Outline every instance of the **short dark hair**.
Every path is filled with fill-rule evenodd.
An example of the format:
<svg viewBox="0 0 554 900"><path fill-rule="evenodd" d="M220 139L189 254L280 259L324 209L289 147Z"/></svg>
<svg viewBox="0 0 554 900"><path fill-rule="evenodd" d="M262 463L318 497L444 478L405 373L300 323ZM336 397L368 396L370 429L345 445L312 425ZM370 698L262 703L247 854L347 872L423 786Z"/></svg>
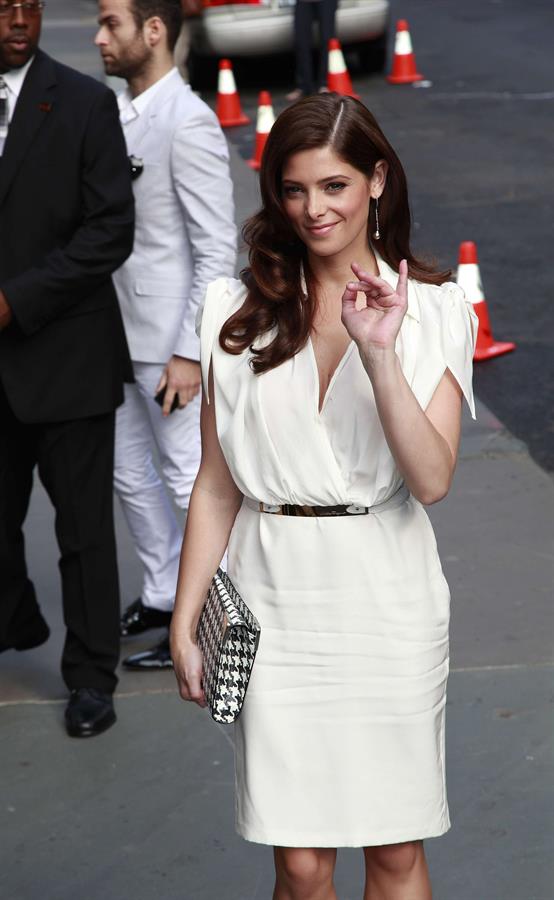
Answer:
<svg viewBox="0 0 554 900"><path fill-rule="evenodd" d="M183 19L181 0L131 0L131 11L138 28L142 27L147 19L157 16L163 21L166 27L168 40L169 49L173 51L179 35Z"/></svg>

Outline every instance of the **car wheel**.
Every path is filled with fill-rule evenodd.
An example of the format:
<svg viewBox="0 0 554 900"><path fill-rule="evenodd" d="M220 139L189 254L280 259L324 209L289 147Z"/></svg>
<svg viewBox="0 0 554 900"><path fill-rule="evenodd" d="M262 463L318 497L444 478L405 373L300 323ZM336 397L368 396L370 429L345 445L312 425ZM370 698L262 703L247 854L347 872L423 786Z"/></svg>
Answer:
<svg viewBox="0 0 554 900"><path fill-rule="evenodd" d="M387 53L388 33L384 32L381 36L375 39L358 44L355 49L358 55L359 67L362 72L369 73L375 73L384 71L387 61Z"/></svg>
<svg viewBox="0 0 554 900"><path fill-rule="evenodd" d="M194 90L199 90L206 89L217 90L218 66L218 61L215 57L202 56L191 50L188 57L187 65L189 76L189 83Z"/></svg>

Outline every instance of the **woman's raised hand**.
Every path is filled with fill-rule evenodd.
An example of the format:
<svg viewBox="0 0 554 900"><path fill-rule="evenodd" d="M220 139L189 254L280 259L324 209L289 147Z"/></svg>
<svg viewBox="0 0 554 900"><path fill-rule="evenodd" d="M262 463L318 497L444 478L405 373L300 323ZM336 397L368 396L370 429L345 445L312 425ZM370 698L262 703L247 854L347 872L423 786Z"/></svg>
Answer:
<svg viewBox="0 0 554 900"><path fill-rule="evenodd" d="M202 654L198 646L189 639L183 639L177 634L171 633L171 653L180 695L183 700L193 701L203 708L207 705L202 686Z"/></svg>
<svg viewBox="0 0 554 900"><path fill-rule="evenodd" d="M380 350L394 350L395 342L407 308L407 282L408 268L406 260L401 260L399 268L399 278L395 289L382 279L365 271L356 263L352 263L351 267L357 279L347 283L342 299L342 321L349 334L361 351ZM358 292L364 292L366 299L366 306L360 309L356 309L356 300Z"/></svg>

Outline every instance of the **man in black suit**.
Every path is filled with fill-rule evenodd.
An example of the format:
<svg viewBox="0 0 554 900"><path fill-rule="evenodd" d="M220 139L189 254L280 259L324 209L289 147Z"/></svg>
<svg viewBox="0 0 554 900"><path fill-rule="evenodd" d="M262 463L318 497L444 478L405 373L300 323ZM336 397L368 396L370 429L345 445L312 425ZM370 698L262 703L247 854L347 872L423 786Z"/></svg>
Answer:
<svg viewBox="0 0 554 900"><path fill-rule="evenodd" d="M114 411L123 399L123 380L132 377L128 351L111 276L132 251L134 214L129 164L114 94L96 81L58 63L38 49L43 2L0 0L0 649L25 650L43 643L49 634L26 569L22 526L27 512L35 464L55 508L66 634L61 671L71 693L65 716L69 735L90 736L107 729L115 720L112 697L119 650L119 599L112 502Z"/></svg>

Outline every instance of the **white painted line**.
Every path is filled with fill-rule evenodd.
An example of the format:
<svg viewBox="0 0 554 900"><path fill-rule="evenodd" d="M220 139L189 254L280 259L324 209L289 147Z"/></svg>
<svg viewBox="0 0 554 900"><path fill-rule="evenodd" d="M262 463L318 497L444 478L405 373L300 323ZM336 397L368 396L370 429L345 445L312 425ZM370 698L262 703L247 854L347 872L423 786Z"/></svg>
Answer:
<svg viewBox="0 0 554 900"><path fill-rule="evenodd" d="M450 674L481 672L522 671L526 670L533 671L554 668L554 662L548 662L510 664L500 665L480 666L458 667L450 669ZM173 688L123 692L116 692L114 696L115 701L143 696L166 695L178 695L177 687ZM0 707L55 705L67 704L67 698L54 700L48 699L34 699L16 700L0 702Z"/></svg>
<svg viewBox="0 0 554 900"><path fill-rule="evenodd" d="M0 708L14 706L51 705L56 705L67 704L67 697L62 699L30 699L6 701L0 702ZM156 689L152 689L140 691L119 692L114 695L114 699L125 699L143 696L149 696L170 694L174 694L178 695L178 690L176 686L172 688Z"/></svg>
<svg viewBox="0 0 554 900"><path fill-rule="evenodd" d="M488 666L475 666L451 668L449 673L482 672L511 671L549 669L554 667L554 662L543 662L541 663L531 663L527 664L523 663L517 664L494 665Z"/></svg>

